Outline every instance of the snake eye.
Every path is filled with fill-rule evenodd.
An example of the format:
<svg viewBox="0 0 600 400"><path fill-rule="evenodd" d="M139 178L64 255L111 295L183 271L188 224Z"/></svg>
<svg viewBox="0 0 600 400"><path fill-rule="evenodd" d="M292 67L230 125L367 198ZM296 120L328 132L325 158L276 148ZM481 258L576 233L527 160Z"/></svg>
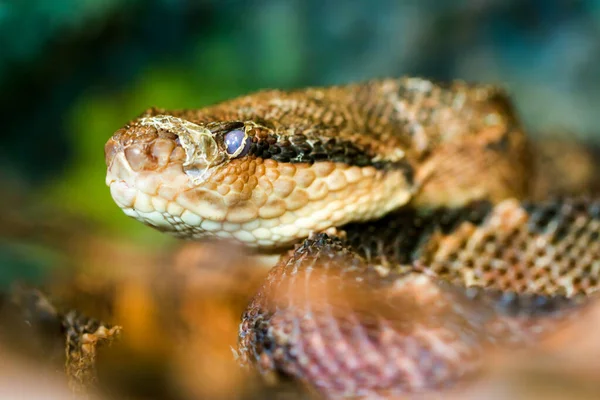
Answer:
<svg viewBox="0 0 600 400"><path fill-rule="evenodd" d="M232 157L241 157L247 154L250 148L251 140L247 136L242 130L233 130L225 134L224 139L225 144L227 153Z"/></svg>

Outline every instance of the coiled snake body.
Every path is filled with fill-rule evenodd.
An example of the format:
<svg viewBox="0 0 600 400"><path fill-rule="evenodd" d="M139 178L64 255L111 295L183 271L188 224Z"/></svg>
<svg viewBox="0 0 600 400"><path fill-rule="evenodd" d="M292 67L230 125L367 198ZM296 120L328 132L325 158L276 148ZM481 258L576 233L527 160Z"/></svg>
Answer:
<svg viewBox="0 0 600 400"><path fill-rule="evenodd" d="M582 200L524 204L531 178L528 142L506 96L499 88L455 82L443 85L419 78L402 78L323 88L288 91L264 91L198 110L166 111L153 108L115 133L106 145L107 181L114 199L127 215L178 237L195 239L218 238L240 242L255 251L280 251L283 255L245 312L240 327L239 354L241 362L253 364L264 373L275 372L293 376L328 397L352 396L383 397L440 389L449 386L477 371L482 352L490 346L529 344L577 313L581 302L596 290L599 268L600 203Z"/></svg>

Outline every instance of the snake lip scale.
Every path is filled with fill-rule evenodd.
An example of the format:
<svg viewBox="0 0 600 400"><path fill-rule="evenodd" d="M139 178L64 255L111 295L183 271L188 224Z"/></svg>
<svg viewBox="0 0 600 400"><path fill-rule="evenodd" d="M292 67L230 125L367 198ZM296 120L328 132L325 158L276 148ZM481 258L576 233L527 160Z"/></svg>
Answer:
<svg viewBox="0 0 600 400"><path fill-rule="evenodd" d="M281 257L244 313L239 334L239 360L266 374L284 374L295 378L327 397L384 397L443 390L476 375L487 349L528 345L556 330L577 315L585 301L596 289L600 257L598 203L585 199L523 204L531 183L531 147L505 93L497 87L456 81L443 84L424 79L407 77L336 86L285 91L265 90L197 110L150 109L117 131L106 143L107 184L116 203L127 215L164 232L186 239L216 238L238 242L255 251L281 252Z"/></svg>

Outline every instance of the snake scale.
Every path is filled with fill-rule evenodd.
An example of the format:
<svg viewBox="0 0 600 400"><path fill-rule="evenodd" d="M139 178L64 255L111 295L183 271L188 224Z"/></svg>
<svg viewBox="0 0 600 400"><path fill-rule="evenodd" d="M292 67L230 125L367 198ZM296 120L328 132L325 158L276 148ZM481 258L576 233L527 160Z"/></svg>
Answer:
<svg viewBox="0 0 600 400"><path fill-rule="evenodd" d="M282 254L243 315L239 335L238 359L266 374L291 376L325 397L385 397L443 390L476 374L486 349L531 344L575 316L598 286L600 270L600 202L584 199L549 200L541 203L527 202L533 174L530 145L507 95L499 87L454 81L446 84L410 77L286 91L266 90L197 110L150 109L115 133L106 144L107 184L116 203L126 214L164 232L186 239L221 239L243 243L250 251Z"/></svg>

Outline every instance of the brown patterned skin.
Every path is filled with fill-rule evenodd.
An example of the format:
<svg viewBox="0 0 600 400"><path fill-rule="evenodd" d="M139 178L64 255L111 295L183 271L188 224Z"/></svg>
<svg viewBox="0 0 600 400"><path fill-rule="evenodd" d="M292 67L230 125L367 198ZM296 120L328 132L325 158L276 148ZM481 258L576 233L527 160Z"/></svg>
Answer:
<svg viewBox="0 0 600 400"><path fill-rule="evenodd" d="M589 208L573 219L568 209L562 209L534 225L540 214L535 207L523 208L513 201L492 205L508 198L524 198L529 184L528 143L504 93L499 88L455 82L443 85L415 77L324 88L259 92L199 110L171 111L152 109L116 132L106 145L107 181L114 199L127 215L176 236L194 239L213 237L235 240L258 250L287 247L305 241L282 258L246 311L240 330L240 361L256 365L263 372L290 375L327 397L400 395L448 387L476 372L484 351L492 346L530 343L577 311L580 293L585 296L595 290L595 263L580 270L573 256L582 245L577 218L586 218ZM231 151L227 139L232 132L238 132L242 144ZM585 227L588 244L596 226ZM306 239L310 233L328 231ZM551 261L561 266L552 270Z"/></svg>
<svg viewBox="0 0 600 400"><path fill-rule="evenodd" d="M441 210L429 216L420 216L412 210L399 212L369 224L352 224L342 228L344 239L320 234L306 241L282 260L270 273L265 284L245 312L240 330L240 355L243 362L255 364L263 372L273 371L299 379L327 397L362 396L366 398L385 398L449 388L476 374L487 350L532 344L578 314L586 297L597 290L600 250L597 240L600 230L600 202L579 201L522 206L511 199L494 206L479 204L460 210Z"/></svg>
<svg viewBox="0 0 600 400"><path fill-rule="evenodd" d="M600 265L597 261L600 254L600 202L586 198L576 198L533 203L520 203L511 198L495 205L486 202L476 203L468 207L454 210L441 209L429 215L421 215L413 210L400 211L368 224L350 224L343 227L347 241L355 251L369 262L391 268L397 265L412 265L415 269L431 271L437 276L455 284L534 294L561 294L569 297L588 295L597 290L600 278Z"/></svg>

